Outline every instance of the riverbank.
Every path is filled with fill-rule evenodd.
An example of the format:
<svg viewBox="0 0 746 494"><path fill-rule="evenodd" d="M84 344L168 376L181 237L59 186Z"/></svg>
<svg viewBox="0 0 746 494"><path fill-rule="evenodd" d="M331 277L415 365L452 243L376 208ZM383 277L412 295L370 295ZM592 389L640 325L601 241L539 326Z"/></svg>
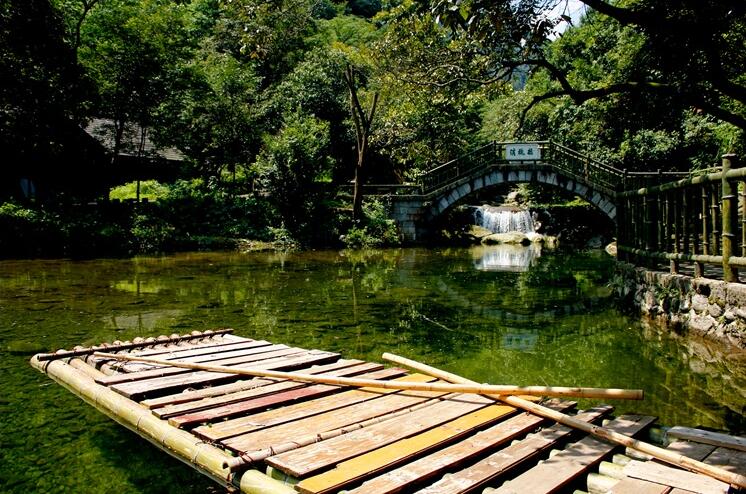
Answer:
<svg viewBox="0 0 746 494"><path fill-rule="evenodd" d="M692 334L727 346L735 349L746 350L746 285L650 270L620 262L613 284L617 293L623 301L636 309L642 316L666 327L674 333L681 335Z"/></svg>

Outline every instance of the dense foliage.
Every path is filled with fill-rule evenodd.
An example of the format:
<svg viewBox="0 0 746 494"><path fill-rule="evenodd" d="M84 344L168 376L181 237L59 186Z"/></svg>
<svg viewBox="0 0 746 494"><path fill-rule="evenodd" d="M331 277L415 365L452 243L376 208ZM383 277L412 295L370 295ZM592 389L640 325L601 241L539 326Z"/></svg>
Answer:
<svg viewBox="0 0 746 494"><path fill-rule="evenodd" d="M0 136L6 155L0 200L9 200L0 212L3 234L16 231L25 244L68 245L81 233L92 249L129 252L177 248L210 238L282 238L293 242L360 245L396 242L395 228L384 221L383 204L368 201L358 222L351 219L352 200L346 193L360 159L355 109L376 108L365 139L365 178L370 182L405 182L483 142L494 139L554 139L630 170L710 167L724 151L745 154L746 95L746 18L744 2L716 0L582 0L586 14L570 20L567 1L403 0L29 0L0 5ZM115 213L104 207L76 218L68 214L74 204L106 197L117 162L116 152L102 163L86 151L81 126L94 117L112 121L114 152L139 142L131 152L143 156L146 141L180 150L186 158L179 182L159 186L156 204ZM36 183L36 200L28 202L29 190L18 186L20 179ZM134 123L140 131L139 141L125 138L125 128ZM344 78L348 69L355 74L354 92Z"/></svg>

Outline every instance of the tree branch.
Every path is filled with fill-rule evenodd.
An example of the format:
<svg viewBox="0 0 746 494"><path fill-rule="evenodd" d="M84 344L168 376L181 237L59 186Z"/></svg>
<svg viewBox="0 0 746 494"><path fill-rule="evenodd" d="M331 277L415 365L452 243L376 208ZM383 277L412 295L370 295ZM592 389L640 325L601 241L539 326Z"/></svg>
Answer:
<svg viewBox="0 0 746 494"><path fill-rule="evenodd" d="M615 6L608 3L602 0L579 0L584 4L593 9L616 20L623 25L631 25L646 26L655 21L642 12Z"/></svg>

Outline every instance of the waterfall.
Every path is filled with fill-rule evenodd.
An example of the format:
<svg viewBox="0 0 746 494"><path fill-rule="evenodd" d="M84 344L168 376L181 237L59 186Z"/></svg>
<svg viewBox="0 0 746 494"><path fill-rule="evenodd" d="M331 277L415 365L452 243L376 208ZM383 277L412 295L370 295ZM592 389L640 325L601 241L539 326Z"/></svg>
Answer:
<svg viewBox="0 0 746 494"><path fill-rule="evenodd" d="M503 233L516 231L524 233L534 233L534 224L530 211L511 208L484 205L475 209L474 215L475 223L489 230L494 233Z"/></svg>

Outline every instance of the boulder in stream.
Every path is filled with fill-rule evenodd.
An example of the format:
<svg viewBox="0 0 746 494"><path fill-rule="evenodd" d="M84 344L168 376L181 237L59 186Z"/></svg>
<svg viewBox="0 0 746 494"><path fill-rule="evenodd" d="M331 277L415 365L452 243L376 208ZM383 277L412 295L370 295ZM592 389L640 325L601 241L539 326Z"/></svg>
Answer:
<svg viewBox="0 0 746 494"><path fill-rule="evenodd" d="M482 238L481 243L485 245L507 244L524 245L528 245L532 242L523 232L508 232L506 233L495 233Z"/></svg>

